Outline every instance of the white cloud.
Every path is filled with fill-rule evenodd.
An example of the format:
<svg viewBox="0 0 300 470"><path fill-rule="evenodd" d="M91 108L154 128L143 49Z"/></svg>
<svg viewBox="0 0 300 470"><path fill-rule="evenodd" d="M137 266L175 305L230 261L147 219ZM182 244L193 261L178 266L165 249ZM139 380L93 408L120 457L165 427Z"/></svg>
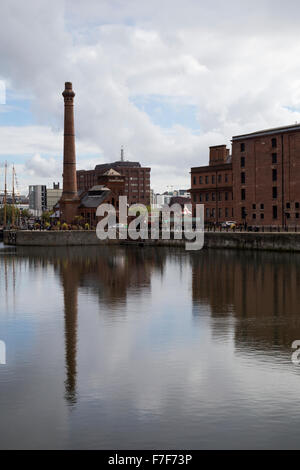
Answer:
<svg viewBox="0 0 300 470"><path fill-rule="evenodd" d="M96 149L100 161L111 161L118 158L121 145L125 146L128 157L153 167L152 187L161 190L167 185L190 186L189 167L207 163L209 145L229 143L232 135L276 125L283 125L300 121L300 65L295 58L299 56L300 46L298 35L299 2L289 0L289 9L279 1L263 0L259 2L215 1L211 2L170 0L146 2L138 0L124 1L65 1L63 9L61 1L29 1L23 4L14 0L4 1L2 7L4 20L0 35L1 73L15 93L32 93L34 112L39 126L18 131L14 128L0 128L0 141L1 153L11 155L23 145L23 154L61 157L62 142L60 134L48 130L62 127L63 103L61 93L65 80L73 81L76 96L75 101L77 145L77 156L85 155L80 149L81 141ZM134 105L132 98L139 95L161 97L162 101L176 102L195 106L199 127L198 136L190 129L178 125L166 130L153 123L150 116ZM46 133L43 139L40 130Z"/></svg>

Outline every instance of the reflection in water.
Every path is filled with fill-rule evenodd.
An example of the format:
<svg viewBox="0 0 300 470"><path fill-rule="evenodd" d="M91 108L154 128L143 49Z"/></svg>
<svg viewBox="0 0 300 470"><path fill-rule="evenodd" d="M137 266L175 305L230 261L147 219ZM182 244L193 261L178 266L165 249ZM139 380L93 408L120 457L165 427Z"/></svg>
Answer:
<svg viewBox="0 0 300 470"><path fill-rule="evenodd" d="M64 297L65 339L66 374L67 376L65 383L66 391L66 399L72 404L76 403L76 362L77 340L77 325L78 303L78 283L79 279L78 275L77 264L65 259L60 264L61 277L62 281Z"/></svg>
<svg viewBox="0 0 300 470"><path fill-rule="evenodd" d="M300 316L299 312L300 290L300 258L297 254L241 251L237 252L212 250L205 252L204 256L198 255L191 257L191 261L193 273L193 288L194 316L199 312L199 304L205 303L210 305L211 315L214 320L215 335L225 333L219 329L232 325L221 320L231 316L234 320L235 343L237 348L266 350L282 348L290 353L292 342L300 337Z"/></svg>
<svg viewBox="0 0 300 470"><path fill-rule="evenodd" d="M277 447L279 442L287 448L297 440L300 418L297 407L300 390L299 371L290 361L292 341L300 338L299 302L300 290L300 256L292 254L206 250L196 253L188 253L183 250L123 247L35 248L0 249L0 339L8 340L8 367L0 370L0 402L2 446L44 447L45 443L54 447L81 448L188 448Z"/></svg>

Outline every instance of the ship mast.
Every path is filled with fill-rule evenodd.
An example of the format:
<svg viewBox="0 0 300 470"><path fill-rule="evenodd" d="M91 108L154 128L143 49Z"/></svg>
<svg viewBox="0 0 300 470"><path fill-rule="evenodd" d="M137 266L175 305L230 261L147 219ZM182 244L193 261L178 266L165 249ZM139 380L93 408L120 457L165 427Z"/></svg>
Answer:
<svg viewBox="0 0 300 470"><path fill-rule="evenodd" d="M15 171L14 166L13 164L12 175L12 227L14 227L15 223L15 187L14 189L15 181Z"/></svg>
<svg viewBox="0 0 300 470"><path fill-rule="evenodd" d="M7 220L7 162L5 162L5 180L4 197L4 218L3 222L4 228L6 228Z"/></svg>

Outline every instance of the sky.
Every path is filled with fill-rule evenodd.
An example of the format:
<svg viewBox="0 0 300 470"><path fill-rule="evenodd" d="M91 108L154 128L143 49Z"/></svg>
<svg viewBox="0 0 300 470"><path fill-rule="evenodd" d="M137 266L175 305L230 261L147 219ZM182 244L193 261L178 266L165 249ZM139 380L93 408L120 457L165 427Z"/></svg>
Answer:
<svg viewBox="0 0 300 470"><path fill-rule="evenodd" d="M0 0L1 27L0 32L0 191L3 187L4 162L15 164L19 191L27 193L29 184L45 184L51 187L53 182L61 181L63 138L63 99L61 95L66 81L72 81L75 94L75 126L78 169L92 169L96 164L119 160L122 145L127 160L140 161L142 165L151 167L151 186L157 193L171 188L190 188L190 167L208 164L209 145L230 144L232 136L267 128L300 122L300 37L299 30L300 2L296 0L207 1L197 0L66 0Z"/></svg>

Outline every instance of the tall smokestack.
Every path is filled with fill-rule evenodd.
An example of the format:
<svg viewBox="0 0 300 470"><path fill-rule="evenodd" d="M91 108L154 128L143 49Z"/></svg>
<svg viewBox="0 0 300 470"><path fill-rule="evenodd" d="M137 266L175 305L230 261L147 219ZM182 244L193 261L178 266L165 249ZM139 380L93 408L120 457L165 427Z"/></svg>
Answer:
<svg viewBox="0 0 300 470"><path fill-rule="evenodd" d="M64 146L63 159L64 157L63 166L63 190L62 197L60 201L60 212L61 210L60 219L68 223L72 222L77 212L78 202L77 190L76 169L75 137L74 124L74 100L75 94L72 88L72 83L66 81L65 85L65 89L62 94L64 98Z"/></svg>

